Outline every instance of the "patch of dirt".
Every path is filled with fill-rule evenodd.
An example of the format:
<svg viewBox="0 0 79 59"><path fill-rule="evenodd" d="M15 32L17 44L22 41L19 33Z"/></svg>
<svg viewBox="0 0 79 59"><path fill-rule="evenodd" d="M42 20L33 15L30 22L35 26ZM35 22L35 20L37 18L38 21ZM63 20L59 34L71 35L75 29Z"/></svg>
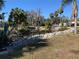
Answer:
<svg viewBox="0 0 79 59"><path fill-rule="evenodd" d="M41 48L38 49L32 52L23 52L23 55L22 56L17 58L16 57L13 59L79 59L79 35L76 35L72 34L74 35L69 35L57 36L53 37L50 39L48 39L49 45L49 46Z"/></svg>

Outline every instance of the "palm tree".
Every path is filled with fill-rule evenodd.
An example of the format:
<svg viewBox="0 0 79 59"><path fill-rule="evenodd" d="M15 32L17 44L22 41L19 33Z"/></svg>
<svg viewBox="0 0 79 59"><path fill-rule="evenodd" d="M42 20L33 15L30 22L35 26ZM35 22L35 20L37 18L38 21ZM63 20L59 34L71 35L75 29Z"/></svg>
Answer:
<svg viewBox="0 0 79 59"><path fill-rule="evenodd" d="M75 30L75 35L77 32L77 28L76 30L77 25L77 21L78 11L77 1L75 0L73 0L73 7L72 16L75 22L74 26Z"/></svg>
<svg viewBox="0 0 79 59"><path fill-rule="evenodd" d="M72 16L73 17L75 22L74 26L75 30L75 35L77 32L77 28L76 30L77 25L77 21L78 11L77 0L62 0L62 2L61 6L64 7L64 6L69 4L69 3L73 2L73 5Z"/></svg>

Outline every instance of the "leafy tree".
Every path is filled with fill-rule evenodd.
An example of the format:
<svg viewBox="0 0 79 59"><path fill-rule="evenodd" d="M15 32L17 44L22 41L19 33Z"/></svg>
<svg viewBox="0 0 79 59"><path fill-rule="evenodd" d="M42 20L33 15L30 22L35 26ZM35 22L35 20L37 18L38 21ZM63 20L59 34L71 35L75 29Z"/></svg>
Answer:
<svg viewBox="0 0 79 59"><path fill-rule="evenodd" d="M0 31L0 51L2 47L3 49L4 47L9 45L9 44L13 41L8 38L8 32L7 34L8 28L8 26L5 22L4 30L2 31ZM4 5L4 0L0 0L0 11ZM0 15L0 19L4 19L4 13L3 13L1 14Z"/></svg>
<svg viewBox="0 0 79 59"><path fill-rule="evenodd" d="M52 13L48 16L50 16L50 23L53 24L59 24L60 23L61 17L57 16L58 14L57 15Z"/></svg>
<svg viewBox="0 0 79 59"><path fill-rule="evenodd" d="M44 21L44 16L38 14L40 14L39 10L38 12L33 10L30 12L28 10L27 22L28 20L29 25L34 26L38 26L39 25L40 26Z"/></svg>
<svg viewBox="0 0 79 59"><path fill-rule="evenodd" d="M0 0L0 10L2 10L2 8L4 5L4 0ZM1 15L0 13L0 19L4 19L4 14L6 13L2 13Z"/></svg>
<svg viewBox="0 0 79 59"><path fill-rule="evenodd" d="M22 26L23 24L26 25L27 23L27 13L23 10L19 8L15 8L11 10L8 21L9 21L9 24L12 24L12 22L17 26L21 24Z"/></svg>
<svg viewBox="0 0 79 59"><path fill-rule="evenodd" d="M29 25L35 26L37 22L36 23L37 19L37 12L32 10L33 11L29 12L27 18Z"/></svg>
<svg viewBox="0 0 79 59"><path fill-rule="evenodd" d="M0 11L4 5L4 0L0 0Z"/></svg>
<svg viewBox="0 0 79 59"><path fill-rule="evenodd" d="M51 12L49 16L51 17L49 18L54 18L54 14L52 13Z"/></svg>

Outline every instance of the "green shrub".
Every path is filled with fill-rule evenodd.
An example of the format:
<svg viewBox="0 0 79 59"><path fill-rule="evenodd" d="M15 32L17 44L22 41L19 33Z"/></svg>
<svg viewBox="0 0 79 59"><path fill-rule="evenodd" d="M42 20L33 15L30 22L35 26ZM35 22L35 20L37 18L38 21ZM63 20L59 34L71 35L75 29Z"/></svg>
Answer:
<svg viewBox="0 0 79 59"><path fill-rule="evenodd" d="M21 29L19 31L23 36L28 35L32 32L29 31L31 30Z"/></svg>
<svg viewBox="0 0 79 59"><path fill-rule="evenodd" d="M61 31L63 31L69 29L66 27L62 27L58 30Z"/></svg>

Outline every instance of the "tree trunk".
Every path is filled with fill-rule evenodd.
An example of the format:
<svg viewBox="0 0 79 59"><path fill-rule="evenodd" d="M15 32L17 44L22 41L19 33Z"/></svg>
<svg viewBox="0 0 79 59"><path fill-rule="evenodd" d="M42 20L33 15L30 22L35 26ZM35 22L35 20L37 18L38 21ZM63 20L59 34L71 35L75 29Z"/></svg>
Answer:
<svg viewBox="0 0 79 59"><path fill-rule="evenodd" d="M77 18L75 16L75 22L74 26L75 30L75 34L77 34Z"/></svg>

